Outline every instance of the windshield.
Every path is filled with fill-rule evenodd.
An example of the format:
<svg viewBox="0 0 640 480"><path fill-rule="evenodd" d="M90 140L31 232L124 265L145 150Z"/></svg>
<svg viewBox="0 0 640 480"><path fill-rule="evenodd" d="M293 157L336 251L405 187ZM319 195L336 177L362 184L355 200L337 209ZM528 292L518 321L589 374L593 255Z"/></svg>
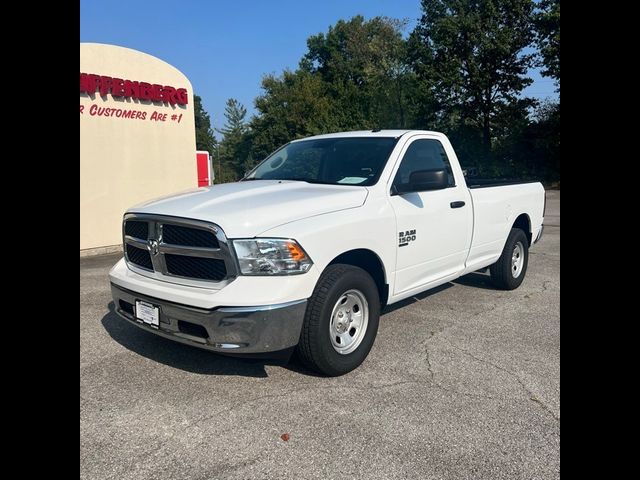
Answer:
<svg viewBox="0 0 640 480"><path fill-rule="evenodd" d="M296 180L315 183L369 186L376 183L397 140L391 137L342 137L334 138L298 141L287 144L269 156L249 173L243 180Z"/></svg>

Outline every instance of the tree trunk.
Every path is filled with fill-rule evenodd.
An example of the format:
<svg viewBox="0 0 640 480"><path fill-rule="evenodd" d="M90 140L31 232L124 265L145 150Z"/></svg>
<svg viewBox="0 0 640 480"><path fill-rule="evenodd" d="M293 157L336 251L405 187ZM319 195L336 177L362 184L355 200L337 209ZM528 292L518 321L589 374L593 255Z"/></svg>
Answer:
<svg viewBox="0 0 640 480"><path fill-rule="evenodd" d="M492 88L490 86L485 92L485 105L483 117L483 140L485 151L487 158L490 158L491 150L491 139L490 120Z"/></svg>
<svg viewBox="0 0 640 480"><path fill-rule="evenodd" d="M400 79L398 79L397 84L398 103L400 116L400 128L405 128L405 117L402 99L402 83Z"/></svg>
<svg viewBox="0 0 640 480"><path fill-rule="evenodd" d="M489 115L485 113L483 120L483 143L486 155L489 156L491 152L491 139L490 122Z"/></svg>

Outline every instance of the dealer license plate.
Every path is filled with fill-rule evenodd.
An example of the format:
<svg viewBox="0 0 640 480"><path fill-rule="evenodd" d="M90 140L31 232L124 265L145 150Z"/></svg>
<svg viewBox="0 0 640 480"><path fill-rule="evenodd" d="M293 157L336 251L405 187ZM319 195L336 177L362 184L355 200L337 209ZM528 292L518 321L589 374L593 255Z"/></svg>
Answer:
<svg viewBox="0 0 640 480"><path fill-rule="evenodd" d="M137 320L156 328L160 327L159 326L159 308L151 304L137 300L135 312Z"/></svg>

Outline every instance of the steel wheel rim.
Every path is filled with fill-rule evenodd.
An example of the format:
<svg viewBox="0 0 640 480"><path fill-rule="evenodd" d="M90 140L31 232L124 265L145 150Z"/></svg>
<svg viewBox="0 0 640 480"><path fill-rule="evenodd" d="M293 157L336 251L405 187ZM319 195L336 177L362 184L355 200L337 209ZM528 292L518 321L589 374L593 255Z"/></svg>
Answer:
<svg viewBox="0 0 640 480"><path fill-rule="evenodd" d="M329 332L332 345L337 353L345 355L350 354L358 348L365 336L368 324L369 314L368 303L363 293L358 290L350 289L342 294L338 299L332 311L329 326Z"/></svg>
<svg viewBox="0 0 640 480"><path fill-rule="evenodd" d="M522 242L517 242L514 248L512 255L511 267L511 271L513 278L518 278L522 272L524 265L524 247Z"/></svg>

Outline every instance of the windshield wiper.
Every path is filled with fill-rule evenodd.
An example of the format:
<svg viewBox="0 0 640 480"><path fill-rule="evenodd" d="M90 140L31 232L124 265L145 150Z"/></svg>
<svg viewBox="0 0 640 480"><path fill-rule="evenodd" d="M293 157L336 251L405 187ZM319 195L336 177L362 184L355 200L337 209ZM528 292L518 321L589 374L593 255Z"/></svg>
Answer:
<svg viewBox="0 0 640 480"><path fill-rule="evenodd" d="M335 183L305 178L298 177L284 178L258 178L253 177L249 178L244 178L239 181L255 181L259 180L278 181L301 181L312 184L318 184L335 185Z"/></svg>
<svg viewBox="0 0 640 480"><path fill-rule="evenodd" d="M289 181L301 181L306 182L312 184L319 184L334 185L334 183L332 182L327 182L319 180L304 178L299 177L295 178L280 178L276 180Z"/></svg>

